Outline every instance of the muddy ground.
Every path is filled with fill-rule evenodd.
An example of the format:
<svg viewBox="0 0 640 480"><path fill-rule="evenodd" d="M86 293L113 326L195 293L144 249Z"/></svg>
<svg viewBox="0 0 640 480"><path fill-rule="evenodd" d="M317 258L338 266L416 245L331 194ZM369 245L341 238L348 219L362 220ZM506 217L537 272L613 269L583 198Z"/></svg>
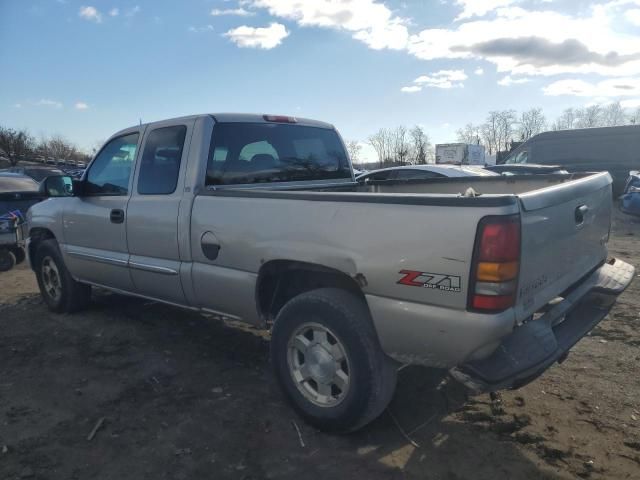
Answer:
<svg viewBox="0 0 640 480"><path fill-rule="evenodd" d="M640 280L621 296L611 315L574 349L567 361L519 391L506 392L492 399L489 395L468 398L464 389L438 372L411 367L400 371L398 393L384 416L357 434L339 437L322 434L303 423L283 400L269 369L267 335L162 305L97 291L90 311L72 316L50 314L40 301L32 273L24 267L0 275L0 479L203 479L322 478L487 480L524 478L567 479L573 478L614 479L640 478ZM610 247L612 254L640 266L640 222L618 214ZM90 441L86 438L102 418L102 424Z"/></svg>

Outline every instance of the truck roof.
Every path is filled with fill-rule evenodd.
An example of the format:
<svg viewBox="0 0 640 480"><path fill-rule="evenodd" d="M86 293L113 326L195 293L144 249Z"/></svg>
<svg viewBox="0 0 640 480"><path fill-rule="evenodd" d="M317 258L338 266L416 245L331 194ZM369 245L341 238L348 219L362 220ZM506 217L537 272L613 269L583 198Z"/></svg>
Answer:
<svg viewBox="0 0 640 480"><path fill-rule="evenodd" d="M181 120L186 121L208 116L214 118L215 121L221 123L271 123L263 117L273 114L230 113L209 113L207 114L198 114L164 119L153 122L149 122L138 125L134 125L121 130L113 135L112 138L137 128L141 127L152 126L170 121L174 121ZM330 129L336 128L332 124L311 119L292 116L286 116L291 118L295 118L295 125L307 126Z"/></svg>
<svg viewBox="0 0 640 480"><path fill-rule="evenodd" d="M528 140L559 137L576 137L585 135L594 136L618 134L640 134L640 125L622 125L624 126L595 127L576 129L559 130L542 132L532 137Z"/></svg>

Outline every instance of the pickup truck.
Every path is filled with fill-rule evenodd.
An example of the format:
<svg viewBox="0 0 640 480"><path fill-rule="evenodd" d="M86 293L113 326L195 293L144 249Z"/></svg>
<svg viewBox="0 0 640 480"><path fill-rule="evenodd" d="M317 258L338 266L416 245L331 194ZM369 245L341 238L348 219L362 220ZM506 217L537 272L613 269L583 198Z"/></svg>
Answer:
<svg viewBox="0 0 640 480"><path fill-rule="evenodd" d="M271 362L286 397L303 417L324 431L355 431L383 413L393 394L399 365L412 364L450 370L453 377L477 392L519 388L565 357L570 348L602 320L634 276L634 267L607 254L612 209L611 180L609 173L412 180L358 184L340 136L331 124L284 116L236 114L211 114L185 117L131 127L114 134L98 152L80 181L63 176L46 178L41 187L45 200L29 209L27 251L44 300L52 312L75 312L87 306L94 286L271 328Z"/></svg>

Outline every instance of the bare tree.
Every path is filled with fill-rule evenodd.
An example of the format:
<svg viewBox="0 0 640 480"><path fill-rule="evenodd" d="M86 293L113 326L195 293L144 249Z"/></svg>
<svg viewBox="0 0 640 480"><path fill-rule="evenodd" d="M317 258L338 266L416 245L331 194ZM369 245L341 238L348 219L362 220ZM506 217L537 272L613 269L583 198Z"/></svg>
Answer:
<svg viewBox="0 0 640 480"><path fill-rule="evenodd" d="M478 126L471 123L467 123L463 128L457 130L456 134L457 136L457 141L461 143L480 145L481 143L481 126Z"/></svg>
<svg viewBox="0 0 640 480"><path fill-rule="evenodd" d="M412 144L412 163L417 164L427 164L427 156L430 145L429 138L421 127L416 125L409 133L410 133Z"/></svg>
<svg viewBox="0 0 640 480"><path fill-rule="evenodd" d="M618 126L626 124L627 120L625 111L619 100L610 104L603 108L602 117L602 126Z"/></svg>
<svg viewBox="0 0 640 480"><path fill-rule="evenodd" d="M602 125L602 120L603 114L601 106L596 104L585 108L576 110L576 119L577 117L576 126L578 128L586 128L597 127Z"/></svg>
<svg viewBox="0 0 640 480"><path fill-rule="evenodd" d="M354 140L348 140L346 144L347 151L352 163L357 163L360 159L360 152L362 148L358 141Z"/></svg>
<svg viewBox="0 0 640 480"><path fill-rule="evenodd" d="M63 137L59 135L54 135L48 140L47 145L47 149L50 155L54 157L56 160L67 160L71 158L76 154L76 147L68 141Z"/></svg>
<svg viewBox="0 0 640 480"><path fill-rule="evenodd" d="M487 120L481 127L481 133L484 144L488 151L489 155L493 155L499 151L500 137L499 117L500 113L497 111L493 111L488 114Z"/></svg>
<svg viewBox="0 0 640 480"><path fill-rule="evenodd" d="M640 107L638 107L629 117L629 123L632 124L636 125L640 125Z"/></svg>
<svg viewBox="0 0 640 480"><path fill-rule="evenodd" d="M384 165L393 161L392 152L393 148L391 132L388 129L382 128L368 138L368 143L372 145L377 154L380 168Z"/></svg>
<svg viewBox="0 0 640 480"><path fill-rule="evenodd" d="M563 130L576 128L576 124L577 118L576 111L572 108L566 108L563 112L553 125L552 130Z"/></svg>
<svg viewBox="0 0 640 480"><path fill-rule="evenodd" d="M505 110L500 112L498 116L499 138L498 151L504 150L508 150L510 143L513 139L514 129L517 119L515 110Z"/></svg>
<svg viewBox="0 0 640 480"><path fill-rule="evenodd" d="M520 140L525 141L534 136L540 133L546 129L547 123L546 119L541 108L533 108L522 113L519 120L518 129L520 137Z"/></svg>
<svg viewBox="0 0 640 480"><path fill-rule="evenodd" d="M411 145L409 141L409 136L407 128L403 126L399 126L392 132L393 144L393 161L402 165L406 164L409 159Z"/></svg>
<svg viewBox="0 0 640 480"><path fill-rule="evenodd" d="M4 151L11 165L15 166L21 158L32 152L33 147L33 139L27 130L16 130L8 128L0 127L0 149Z"/></svg>

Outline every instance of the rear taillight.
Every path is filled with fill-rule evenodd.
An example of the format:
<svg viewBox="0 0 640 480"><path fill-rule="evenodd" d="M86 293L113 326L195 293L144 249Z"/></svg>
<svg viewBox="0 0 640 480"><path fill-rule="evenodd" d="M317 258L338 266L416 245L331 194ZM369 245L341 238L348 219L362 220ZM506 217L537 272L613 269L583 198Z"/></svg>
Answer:
<svg viewBox="0 0 640 480"><path fill-rule="evenodd" d="M519 269L521 239L520 234L520 220L518 215L512 216L493 216L483 218L479 223L471 271L469 294L469 308L476 311L491 312L503 311L513 306L515 302Z"/></svg>

